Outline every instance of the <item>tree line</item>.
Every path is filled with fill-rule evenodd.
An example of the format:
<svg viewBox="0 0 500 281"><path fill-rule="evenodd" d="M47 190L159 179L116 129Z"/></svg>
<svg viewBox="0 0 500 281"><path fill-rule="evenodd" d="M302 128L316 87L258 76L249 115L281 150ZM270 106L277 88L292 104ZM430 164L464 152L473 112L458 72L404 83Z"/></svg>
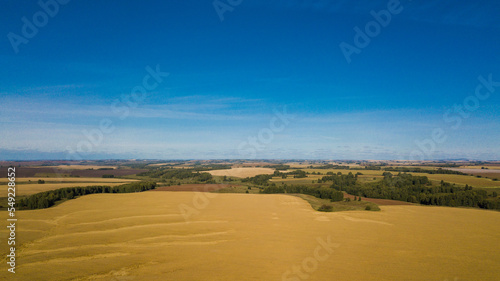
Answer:
<svg viewBox="0 0 500 281"><path fill-rule="evenodd" d="M73 187L63 188L39 193L28 196L17 201L17 207L20 209L39 209L48 208L54 205L58 201L69 199L73 199L76 197L89 194L102 193L127 193L147 191L156 188L156 182L134 182L112 187L110 186L99 186Z"/></svg>
<svg viewBox="0 0 500 281"><path fill-rule="evenodd" d="M336 175L332 172L328 172L326 176L322 177L318 182L319 183L325 183L332 182L331 188L337 189L337 190L341 191L345 190L345 188L349 186L356 185L357 183L357 178L358 174L354 175L350 171L347 175L343 175L340 171Z"/></svg>
<svg viewBox="0 0 500 281"><path fill-rule="evenodd" d="M427 176L414 176L410 174L401 173L394 177L390 172L385 172L383 180L373 183L368 183L363 185L357 184L348 186L344 189L339 189L333 186L335 189L344 190L348 193L353 195L374 198L389 199L429 205L450 206L454 207L461 206L489 209L500 209L500 203L496 193L489 195L485 190L475 189L467 185L464 187L442 181L437 185L432 185Z"/></svg>
<svg viewBox="0 0 500 281"><path fill-rule="evenodd" d="M206 182L211 181L213 178L210 173L202 172L197 171L193 169L184 169L162 168L155 169L137 174L139 176L143 176L153 178L159 178L163 180L167 180L178 179L178 180L185 179L192 179L193 181Z"/></svg>
<svg viewBox="0 0 500 281"><path fill-rule="evenodd" d="M269 184L270 175L260 175L243 180L265 187L261 189L261 193L299 193L311 195L320 198L325 198L338 200L343 191L356 196L404 201L426 205L451 206L451 207L462 206L489 209L496 209L500 210L500 200L496 191L489 193L481 189L474 189L470 185L460 186L442 181L438 184L432 184L430 180L425 176L416 176L405 173L400 173L395 176L389 172L384 172L382 180L370 183L358 183L358 173L354 175L351 171L347 174L328 172L327 175L318 180L318 183L331 183L330 187L318 187L302 185L286 185L278 186L273 183Z"/></svg>
<svg viewBox="0 0 500 281"><path fill-rule="evenodd" d="M265 186L269 185L269 180L272 179L273 175L261 174L262 175L257 175L253 177L249 177L242 179L242 182L248 182L252 183L256 185ZM275 175L276 173L278 171L275 171Z"/></svg>

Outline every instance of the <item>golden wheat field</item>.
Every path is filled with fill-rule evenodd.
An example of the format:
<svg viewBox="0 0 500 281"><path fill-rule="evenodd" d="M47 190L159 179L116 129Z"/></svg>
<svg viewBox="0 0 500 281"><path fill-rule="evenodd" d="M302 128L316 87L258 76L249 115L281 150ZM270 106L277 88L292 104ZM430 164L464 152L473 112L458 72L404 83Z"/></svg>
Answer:
<svg viewBox="0 0 500 281"><path fill-rule="evenodd" d="M235 168L209 171L207 172L215 176L227 176L244 178L247 177L251 177L262 174L273 174L275 170L271 168L257 168L255 167L251 168Z"/></svg>
<svg viewBox="0 0 500 281"><path fill-rule="evenodd" d="M18 212L17 233L18 262L15 277L19 280L442 280L497 280L500 265L500 212L458 208L411 206L383 206L380 212L359 211L328 213L314 211L307 202L297 197L282 195L220 194L181 192L146 192L131 194L95 194L68 201L53 208ZM6 243L1 243L1 252L6 254ZM8 274L6 269L1 272L0 280ZM0 233L5 238L7 234L3 228Z"/></svg>

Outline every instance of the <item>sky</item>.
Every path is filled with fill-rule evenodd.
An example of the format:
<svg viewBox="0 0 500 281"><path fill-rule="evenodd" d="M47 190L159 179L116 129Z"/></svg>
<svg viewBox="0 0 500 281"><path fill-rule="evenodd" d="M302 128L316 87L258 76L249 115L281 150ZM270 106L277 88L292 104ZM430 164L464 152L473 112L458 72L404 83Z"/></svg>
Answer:
<svg viewBox="0 0 500 281"><path fill-rule="evenodd" d="M397 159L405 160L454 159L500 160L500 2L495 0L429 1L366 0L362 1L323 0L267 1L253 0L90 1L46 0L37 1L3 0L0 9L0 160L83 159Z"/></svg>

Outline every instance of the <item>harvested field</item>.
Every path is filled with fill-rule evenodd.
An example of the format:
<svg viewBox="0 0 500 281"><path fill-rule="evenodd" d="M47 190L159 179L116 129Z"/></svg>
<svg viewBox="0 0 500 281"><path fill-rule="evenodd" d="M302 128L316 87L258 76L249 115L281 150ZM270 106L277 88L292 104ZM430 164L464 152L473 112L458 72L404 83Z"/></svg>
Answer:
<svg viewBox="0 0 500 281"><path fill-rule="evenodd" d="M209 192L219 190L225 188L232 187L236 187L240 185L222 184L187 184L183 185L175 185L171 186L159 187L151 191L186 191L205 192Z"/></svg>
<svg viewBox="0 0 500 281"><path fill-rule="evenodd" d="M483 167L490 169L500 169L500 164L487 164L489 165L472 166L460 166L458 169L481 169ZM452 169L456 169L458 168L446 168L452 170Z"/></svg>
<svg viewBox="0 0 500 281"><path fill-rule="evenodd" d="M471 174L475 176L479 175L484 177L493 178L498 178L500 181L500 167L492 167L488 169L472 168L447 168L450 170L459 171L464 173Z"/></svg>
<svg viewBox="0 0 500 281"><path fill-rule="evenodd" d="M199 200L204 193L182 192L146 192L130 194L95 194L82 197L45 210L18 211L16 280L264 280L303 280L292 270L297 269L312 280L497 280L500 263L500 212L472 209L414 206L383 206L380 212L356 211L327 213L314 211L306 201L297 197L284 195L212 194L204 200ZM187 216L181 207L189 207L196 210ZM0 252L5 258L7 243L1 243ZM2 227L0 233L4 238L8 231ZM0 279L5 278L8 273L5 269L0 275ZM1 217L5 222L7 212L2 212Z"/></svg>
<svg viewBox="0 0 500 281"><path fill-rule="evenodd" d="M218 170L206 171L209 173L215 176L227 176L244 178L248 177L252 177L261 174L273 174L275 170L276 169L268 168L231 168L233 169L228 169Z"/></svg>

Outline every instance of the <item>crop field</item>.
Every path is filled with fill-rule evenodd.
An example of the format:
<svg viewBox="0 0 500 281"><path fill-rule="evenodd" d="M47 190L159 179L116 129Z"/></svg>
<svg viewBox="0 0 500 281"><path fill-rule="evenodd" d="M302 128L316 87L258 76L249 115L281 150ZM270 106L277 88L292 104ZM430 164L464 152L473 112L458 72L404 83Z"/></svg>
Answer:
<svg viewBox="0 0 500 281"><path fill-rule="evenodd" d="M220 176L241 177L239 178L252 177L261 174L273 174L275 170L271 168L257 168L253 167L255 168L237 168L218 170L206 171L209 173L213 175L214 176Z"/></svg>
<svg viewBox="0 0 500 281"><path fill-rule="evenodd" d="M477 175L490 178L496 178L500 181L500 167L494 166L496 167L491 167L487 169L473 168L448 168L451 170L458 171L470 174L477 176Z"/></svg>
<svg viewBox="0 0 500 281"><path fill-rule="evenodd" d="M130 194L95 194L68 201L48 209L17 212L17 257L16 276L18 280L301 280L296 269L310 280L498 280L498 269L500 265L500 212L460 208L411 206L382 206L380 212L354 211L327 213L314 211L306 201L298 197L285 195L231 194L213 194L200 200L200 196L208 193L186 192L145 192ZM7 243L1 243L0 252L5 258ZM0 275L1 280L9 273L5 270ZM0 235L5 238L7 233L4 227ZM8 212L2 212L3 221ZM186 214L185 209L193 211Z"/></svg>
<svg viewBox="0 0 500 281"><path fill-rule="evenodd" d="M500 181L494 181L488 178L478 178L474 176L466 175L442 174L438 174L416 173L411 172L410 174L417 176L426 176L431 180L439 182L442 180L452 183L455 183L460 185L464 185L468 184L474 187L484 187L488 188L493 187L500 187ZM347 174L347 173L352 172L354 175L358 172L362 173L362 175L358 176L361 181L366 182L373 181L373 177L378 180L382 178L384 171L374 170L353 170L331 169L304 169L304 171L312 173L313 172L319 172L324 175L328 172ZM397 174L397 172L390 172L393 174Z"/></svg>

